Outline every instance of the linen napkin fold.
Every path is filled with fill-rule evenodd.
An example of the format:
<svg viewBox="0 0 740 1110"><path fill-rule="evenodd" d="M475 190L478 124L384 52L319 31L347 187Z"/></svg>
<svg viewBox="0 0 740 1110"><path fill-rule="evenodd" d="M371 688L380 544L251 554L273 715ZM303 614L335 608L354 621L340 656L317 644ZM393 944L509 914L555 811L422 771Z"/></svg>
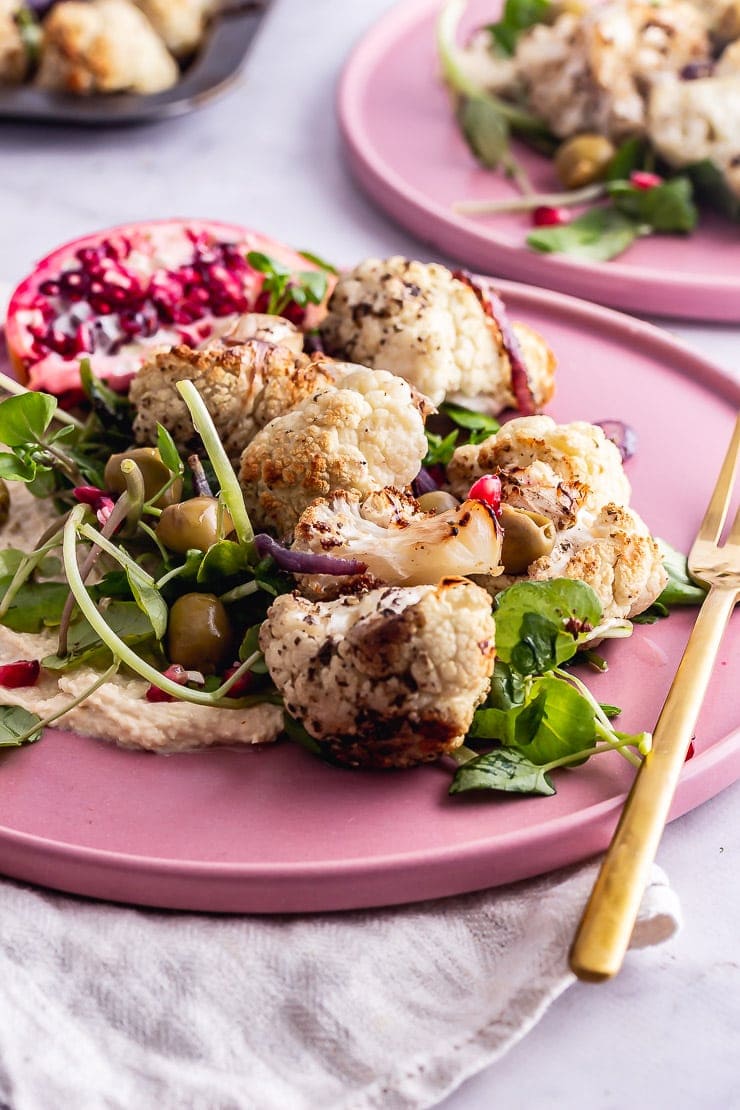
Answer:
<svg viewBox="0 0 740 1110"><path fill-rule="evenodd" d="M148 911L91 902L8 882L0 885L0 1100L15 1110L306 1110L409 1110L433 1106L467 1077L498 1059L536 1023L552 1001L573 982L565 956L598 865L593 862L513 886L404 907L299 917L216 916ZM645 894L631 946L657 945L675 934L681 920L678 900L657 866Z"/></svg>

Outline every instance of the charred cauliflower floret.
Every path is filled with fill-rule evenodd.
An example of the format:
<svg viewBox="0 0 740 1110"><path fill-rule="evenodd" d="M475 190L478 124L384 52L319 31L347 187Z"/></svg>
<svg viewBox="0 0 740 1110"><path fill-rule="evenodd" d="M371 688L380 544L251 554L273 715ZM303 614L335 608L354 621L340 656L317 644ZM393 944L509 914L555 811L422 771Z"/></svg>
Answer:
<svg viewBox="0 0 740 1110"><path fill-rule="evenodd" d="M386 260L369 259L339 278L320 329L328 352L370 366L387 369L405 378L435 404L454 396L457 401L494 414L517 404L512 387L512 370L499 325L485 311L472 287L443 266L393 257ZM536 332L521 323L513 327L526 355L527 373L535 405L544 404L552 396L555 361L550 349Z"/></svg>
<svg viewBox="0 0 740 1110"><path fill-rule="evenodd" d="M504 501L514 506L538 512L550 517L559 530L572 526L580 514L596 512L606 503L628 504L631 491L623 468L619 451L599 426L581 422L558 425L548 416L533 416L514 419L504 425L499 432L477 445L465 445L456 450L446 471L453 493L464 498L475 479L486 473L500 472Z"/></svg>
<svg viewBox="0 0 740 1110"><path fill-rule="evenodd" d="M407 486L417 474L426 451L423 418L411 388L403 379L384 371L359 369L337 381L336 387L319 393L265 426L245 449L241 459L240 478L248 510L256 524L283 537L291 532L306 507L317 497L325 497L341 489L363 494L388 486Z"/></svg>
<svg viewBox="0 0 740 1110"><path fill-rule="evenodd" d="M377 524L370 518L377 513L378 494L369 504L367 517L359 495L340 491L328 500L319 499L312 503L302 515L296 526L293 549L360 560L366 565L367 573L380 583L395 585L433 584L444 577L500 573L501 532L493 509L479 501L467 501L458 507L439 514L425 513L420 509L384 524Z"/></svg>
<svg viewBox="0 0 740 1110"><path fill-rule="evenodd" d="M217 0L133 0L144 13L171 53L180 58L186 57L197 49L204 35L207 20L217 4Z"/></svg>
<svg viewBox="0 0 740 1110"><path fill-rule="evenodd" d="M649 99L649 124L650 138L658 153L672 166L678 168L706 159L711 160L722 174L730 190L740 199L740 64L734 73L727 63L727 74L689 81L667 80L655 86Z"/></svg>
<svg viewBox="0 0 740 1110"><path fill-rule="evenodd" d="M44 45L36 81L43 88L81 94L121 92L154 93L171 87L179 78L178 66L144 14L128 0L66 0L53 7L44 21Z"/></svg>
<svg viewBox="0 0 740 1110"><path fill-rule="evenodd" d="M11 85L22 83L28 70L29 58L20 30L15 18L16 13L22 5L20 0L0 0L0 85L6 84Z"/></svg>
<svg viewBox="0 0 740 1110"><path fill-rule="evenodd" d="M194 448L198 442L187 407L177 391L175 382L185 379L193 381L207 406L230 459L237 467L243 449L264 425L322 389L331 388L334 380L322 365L283 346L277 346L258 339L251 339L235 346L213 345L198 351L183 345L155 354L146 362L132 382L129 397L135 409L134 432L138 443L155 444L157 422L166 427L182 450Z"/></svg>
<svg viewBox="0 0 740 1110"><path fill-rule="evenodd" d="M561 533L551 555L540 558L529 566L526 578L537 581L565 577L583 580L594 590L602 603L604 620L635 617L649 607L662 591L667 580L659 548L638 514L626 507L610 503L603 506L594 520L587 526L578 525ZM494 594L521 579L508 576L498 579L487 579L484 584Z"/></svg>
<svg viewBox="0 0 740 1110"><path fill-rule="evenodd" d="M361 596L344 596L331 602L313 602L291 594L276 598L261 629L260 644L272 679L285 700L286 708L336 761L352 766L380 768L408 766L435 759L459 746L470 725L475 708L486 697L494 661L494 625L489 594L466 579L447 578L435 585L375 589Z"/></svg>
<svg viewBox="0 0 740 1110"><path fill-rule="evenodd" d="M529 107L545 121L554 134L563 138L582 132L596 132L616 140L645 132L645 91L666 74L678 73L688 64L709 58L710 46L705 20L692 4L680 1L666 5L629 0L617 0L587 7L583 15L562 14L552 25L538 24L519 38L515 58Z"/></svg>

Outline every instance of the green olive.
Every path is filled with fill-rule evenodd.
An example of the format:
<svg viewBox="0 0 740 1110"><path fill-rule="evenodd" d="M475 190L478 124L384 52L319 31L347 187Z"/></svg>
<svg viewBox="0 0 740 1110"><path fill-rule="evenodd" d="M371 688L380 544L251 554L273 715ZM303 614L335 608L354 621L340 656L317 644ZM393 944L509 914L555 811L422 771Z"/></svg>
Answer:
<svg viewBox="0 0 740 1110"><path fill-rule="evenodd" d="M224 509L221 534L218 527L219 503L215 497L199 496L164 508L156 526L156 534L161 543L171 551L183 554L191 549L205 551L222 537L230 534L233 530L233 522L229 513Z"/></svg>
<svg viewBox="0 0 740 1110"><path fill-rule="evenodd" d="M554 22L554 20L562 15L566 14L580 17L584 15L587 9L587 4L582 0L557 0L553 7L552 18L548 18L547 22Z"/></svg>
<svg viewBox="0 0 740 1110"><path fill-rule="evenodd" d="M172 475L163 462L157 449L149 447L140 447L121 453L112 455L106 464L104 478L106 489L114 493L123 493L126 489L126 480L120 465L127 459L134 461L141 471L144 482L146 500L150 499L167 483ZM172 485L156 502L156 507L163 508L178 501L182 494L182 482L178 477Z"/></svg>
<svg viewBox="0 0 740 1110"><path fill-rule="evenodd" d="M520 509L507 505L502 505L500 518L503 530L503 538L501 560L506 573L515 575L525 573L530 564L539 557L550 554L554 546L556 536L554 525L549 518L541 514Z"/></svg>
<svg viewBox="0 0 740 1110"><path fill-rule="evenodd" d="M431 512L437 515L451 509L455 509L459 507L459 500L446 491L436 490L421 495L418 499L419 506L426 512Z"/></svg>
<svg viewBox="0 0 740 1110"><path fill-rule="evenodd" d="M596 134L581 134L566 140L557 150L554 157L555 170L565 189L576 189L597 182L605 176L608 167L615 154L615 147L606 137Z"/></svg>
<svg viewBox="0 0 740 1110"><path fill-rule="evenodd" d="M8 520L10 509L10 497L7 485L4 480L0 479L0 527L4 526Z"/></svg>
<svg viewBox="0 0 740 1110"><path fill-rule="evenodd" d="M226 610L221 601L213 594L190 593L180 597L170 608L167 636L168 655L171 662L207 674L215 673L232 660L234 645L234 636Z"/></svg>

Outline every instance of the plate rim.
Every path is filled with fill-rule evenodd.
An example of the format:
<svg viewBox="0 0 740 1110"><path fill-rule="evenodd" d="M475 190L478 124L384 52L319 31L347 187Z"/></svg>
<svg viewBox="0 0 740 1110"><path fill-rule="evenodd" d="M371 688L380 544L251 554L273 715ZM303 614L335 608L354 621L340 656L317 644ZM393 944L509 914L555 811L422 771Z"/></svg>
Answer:
<svg viewBox="0 0 740 1110"><path fill-rule="evenodd" d="M55 840L0 825L1 871L10 877L109 901L188 911L271 913L307 913L376 907L454 895L529 877L576 862L605 847L626 794L619 793L577 810L578 830L588 846L576 859L564 841L572 834L574 813L560 814L535 826L538 840L548 828L545 850L527 867L512 867L515 854L535 835L530 827L506 832L507 862L495 861L500 871L491 877L490 866L499 836L485 833L465 843L380 856L278 863L205 861L138 855ZM679 338L650 323L570 295L495 278L495 284L510 304L565 313L574 326L598 324L600 335L640 343L677 374L699 384L720 399L740 409L740 382ZM669 819L675 819L740 779L740 725L695 756L685 767ZM404 894L388 894L400 875L404 876ZM72 878L55 874L60 861L73 873ZM318 880L323 887L319 907L313 885ZM712 771L723 775L719 787Z"/></svg>
<svg viewBox="0 0 740 1110"><path fill-rule="evenodd" d="M374 146L362 120L362 98L367 86L368 72L377 66L386 50L413 26L431 17L440 7L440 0L402 0L374 23L356 43L342 68L336 92L336 109L341 133L352 172L363 190L395 221L435 247L480 269L492 266L493 258L483 259L481 251L496 252L496 261L505 260L507 278L533 283L532 273L521 273L532 266L532 251L480 230L483 225L469 217L457 214L406 182ZM690 274L641 265L638 271L619 262L596 263L568 256L535 255L542 272L542 286L623 310L648 312L675 318L732 323L740 323L740 270L737 276ZM676 293L687 294L690 280L692 293L720 298L714 306L700 311L682 301L680 309L674 306ZM430 217L437 222L430 226Z"/></svg>

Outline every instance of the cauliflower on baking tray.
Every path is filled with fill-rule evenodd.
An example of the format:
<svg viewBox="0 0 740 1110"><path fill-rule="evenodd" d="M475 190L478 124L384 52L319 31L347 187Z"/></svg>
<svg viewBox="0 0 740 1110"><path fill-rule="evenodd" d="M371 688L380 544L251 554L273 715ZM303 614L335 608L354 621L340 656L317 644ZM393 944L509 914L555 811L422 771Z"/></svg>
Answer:
<svg viewBox="0 0 740 1110"><path fill-rule="evenodd" d="M517 404L512 387L512 370L499 325L485 311L472 287L443 266L393 257L386 260L368 259L338 278L320 331L329 352L369 366L388 369L404 377L436 405L447 397L494 414ZM527 374L536 406L545 403L552 396L555 360L548 346L536 332L522 324L512 325L526 356Z"/></svg>
<svg viewBox="0 0 740 1110"><path fill-rule="evenodd" d="M217 6L218 0L133 0L137 7L141 9L171 52L179 59L191 54L199 45L204 35L207 20Z"/></svg>
<svg viewBox="0 0 740 1110"><path fill-rule="evenodd" d="M645 132L645 91L665 74L678 73L688 64L709 58L710 46L705 19L691 3L680 0L666 5L633 0L617 0L588 7L582 15L563 14L551 24L539 23L519 38L515 55L519 80L523 83L529 107L560 137L594 131L616 140Z"/></svg>
<svg viewBox="0 0 740 1110"><path fill-rule="evenodd" d="M291 594L275 599L260 632L260 644L272 679L284 698L288 710L336 761L355 767L404 767L435 759L461 745L476 708L486 696L494 662L494 624L487 592L465 579L447 578L434 585L375 589L361 596L344 596L334 601L314 602Z"/></svg>
<svg viewBox="0 0 740 1110"><path fill-rule="evenodd" d="M43 23L44 45L36 81L43 88L83 94L87 93L129 91L139 93L155 93L171 87L179 78L179 67L144 14L128 0L64 0L53 7Z"/></svg>
<svg viewBox="0 0 740 1110"><path fill-rule="evenodd" d="M659 548L639 515L627 507L608 502L588 524L579 524L560 533L552 553L531 563L525 576L529 580L539 581L563 577L583 580L593 589L601 601L603 620L631 618L643 612L655 601L666 584L667 579ZM495 594L521 578L506 577L485 579L486 589Z"/></svg>
<svg viewBox="0 0 740 1110"><path fill-rule="evenodd" d="M559 530L572 526L583 512L596 513L606 502L628 505L631 492L618 449L606 436L599 426L580 421L558 426L551 417L541 415L514 419L503 425L499 432L477 445L467 445L457 448L446 471L452 492L463 498L475 480L485 473L498 472L502 481L503 499L506 503L549 516Z"/></svg>
<svg viewBox="0 0 740 1110"><path fill-rule="evenodd" d="M135 409L134 432L138 443L156 443L156 426L158 422L168 429L181 449L195 448L198 441L186 406L176 389L176 382L185 379L193 381L207 406L230 459L237 467L243 449L264 425L322 389L332 388L333 378L327 370L328 363L295 353L290 348L256 339L249 339L240 344L228 346L220 341L198 351L182 345L155 354L146 362L132 382L129 397Z"/></svg>
<svg viewBox="0 0 740 1110"><path fill-rule="evenodd" d="M29 58L19 27L14 17L21 5L21 0L0 0L0 85L5 84L13 85L22 82L28 70Z"/></svg>
<svg viewBox="0 0 740 1110"><path fill-rule="evenodd" d="M339 490L331 499L317 499L303 513L295 528L292 549L361 560L367 567L366 573L379 582L394 585L413 585L437 583L442 577L500 573L501 533L494 511L481 501L469 501L437 515L423 512L412 498L407 512L383 523L375 523L386 514L379 503L387 495L389 512L395 511L399 490L382 491L369 497L367 509L358 494ZM327 583L323 574L318 581L318 591L325 597L327 585L337 587L337 580ZM311 579L301 584L315 592Z"/></svg>
<svg viewBox="0 0 740 1110"><path fill-rule="evenodd" d="M246 447L241 458L240 479L248 511L257 525L283 536L290 532L312 499L346 489L362 494L388 486L406 487L417 475L427 447L419 401L406 381L386 371L358 368L331 387L303 401L290 412L269 422Z"/></svg>

